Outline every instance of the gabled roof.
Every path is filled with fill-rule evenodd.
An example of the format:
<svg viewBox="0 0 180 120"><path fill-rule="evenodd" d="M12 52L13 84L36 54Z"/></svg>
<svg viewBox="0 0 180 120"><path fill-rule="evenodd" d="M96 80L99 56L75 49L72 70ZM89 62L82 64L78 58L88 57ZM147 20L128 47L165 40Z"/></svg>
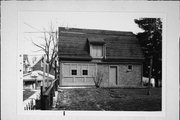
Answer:
<svg viewBox="0 0 180 120"><path fill-rule="evenodd" d="M24 74L23 75L23 81L33 81L36 79L32 76L33 72L36 72L37 75L36 80L41 81L43 80L43 71L37 70ZM47 73L45 73L45 75L46 79L53 80L54 78L54 76L50 74L49 73L49 78Z"/></svg>
<svg viewBox="0 0 180 120"><path fill-rule="evenodd" d="M38 57L34 63L32 63L31 67L34 67L41 59L42 61L43 55L39 57Z"/></svg>
<svg viewBox="0 0 180 120"><path fill-rule="evenodd" d="M120 60L118 59L125 60L140 60L144 59L142 51L137 38L136 37L132 32L113 31L105 30L81 29L73 28L67 29L60 27L59 30L59 52L58 50L59 59L63 60L64 59L68 60L72 59L83 60L90 60L92 59L90 55L89 44L94 44L92 43L99 44L105 44L106 48L106 59L104 60Z"/></svg>

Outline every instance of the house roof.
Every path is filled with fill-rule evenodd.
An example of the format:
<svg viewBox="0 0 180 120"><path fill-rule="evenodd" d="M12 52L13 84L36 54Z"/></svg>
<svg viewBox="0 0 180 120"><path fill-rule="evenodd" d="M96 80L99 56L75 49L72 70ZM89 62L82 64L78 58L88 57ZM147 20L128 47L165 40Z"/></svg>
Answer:
<svg viewBox="0 0 180 120"><path fill-rule="evenodd" d="M23 54L23 62L29 65L30 63L28 57L28 55L27 54Z"/></svg>
<svg viewBox="0 0 180 120"><path fill-rule="evenodd" d="M42 61L43 55L39 57L38 57L34 63L32 63L31 67L34 67L41 59Z"/></svg>
<svg viewBox="0 0 180 120"><path fill-rule="evenodd" d="M33 71L29 73L23 74L23 81L35 81L35 79L39 81L42 81L43 79L43 71L38 70L34 70L36 71ZM45 74L45 78L47 79L48 77L49 80L53 80L54 78L54 76L50 74L49 74L49 78L47 73L45 73ZM36 76L38 77L34 78L33 75L34 73L38 74Z"/></svg>
<svg viewBox="0 0 180 120"><path fill-rule="evenodd" d="M126 60L124 59L133 60L140 60L144 59L142 51L137 38L136 37L132 32L113 31L105 30L98 30L70 28L68 29L60 27L59 30L59 50L58 54L60 59L64 59L69 60L74 58L75 59L81 60L82 59L86 60L90 60L92 59L90 55L89 44L105 44L106 48L106 59L104 60L119 60L121 59Z"/></svg>
<svg viewBox="0 0 180 120"><path fill-rule="evenodd" d="M28 62L28 55L27 54L23 54L23 61L27 60Z"/></svg>
<svg viewBox="0 0 180 120"><path fill-rule="evenodd" d="M100 38L88 38L88 42L91 44L94 44L99 45L97 44L101 45L105 44L105 43L104 39Z"/></svg>

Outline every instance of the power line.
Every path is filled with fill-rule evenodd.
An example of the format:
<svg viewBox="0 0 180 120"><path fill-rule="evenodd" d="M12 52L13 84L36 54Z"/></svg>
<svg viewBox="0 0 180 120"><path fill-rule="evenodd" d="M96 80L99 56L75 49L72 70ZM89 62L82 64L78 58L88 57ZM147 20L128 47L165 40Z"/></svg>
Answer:
<svg viewBox="0 0 180 120"><path fill-rule="evenodd" d="M50 32L48 31L44 31L37 29L39 28L34 27L31 25L25 22L23 23L28 26L29 26L29 27L38 31L40 32L23 32L26 33L45 33L43 32L48 33ZM52 31L51 33L56 33L56 31Z"/></svg>
<svg viewBox="0 0 180 120"><path fill-rule="evenodd" d="M33 29L36 29L38 31L42 32L42 31L36 28L29 24L25 22L23 23Z"/></svg>
<svg viewBox="0 0 180 120"><path fill-rule="evenodd" d="M49 31L42 31L40 32L23 32L26 33L49 33ZM50 33L57 33L53 31L53 32Z"/></svg>
<svg viewBox="0 0 180 120"><path fill-rule="evenodd" d="M26 54L25 52L25 55L32 56L42 56L44 54Z"/></svg>
<svg viewBox="0 0 180 120"><path fill-rule="evenodd" d="M46 53L38 54L30 54L26 53L23 55L34 56L41 56L45 54ZM51 55L53 54L48 54Z"/></svg>

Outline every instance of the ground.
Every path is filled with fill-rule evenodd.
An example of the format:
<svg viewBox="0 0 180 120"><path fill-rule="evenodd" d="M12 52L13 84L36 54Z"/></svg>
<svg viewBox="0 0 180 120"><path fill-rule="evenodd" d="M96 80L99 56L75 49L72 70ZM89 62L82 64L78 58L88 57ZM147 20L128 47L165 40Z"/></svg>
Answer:
<svg viewBox="0 0 180 120"><path fill-rule="evenodd" d="M147 96L147 89L137 88L139 89L131 88L127 89L127 88L112 89L106 88L82 88L64 89L65 88L61 89L60 90L58 94L57 104L55 110L96 110L125 111L161 111L161 88L155 88L151 89L151 94Z"/></svg>

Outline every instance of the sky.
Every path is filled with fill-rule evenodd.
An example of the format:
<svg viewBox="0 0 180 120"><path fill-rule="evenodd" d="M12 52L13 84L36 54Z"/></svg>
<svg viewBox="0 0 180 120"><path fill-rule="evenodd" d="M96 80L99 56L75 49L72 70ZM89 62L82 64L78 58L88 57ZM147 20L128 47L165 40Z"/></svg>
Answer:
<svg viewBox="0 0 180 120"><path fill-rule="evenodd" d="M40 38L43 34L40 32L45 28L47 31L51 23L56 31L58 27L60 27L79 28L96 29L108 30L123 31L130 31L134 33L135 34L142 31L138 26L138 25L134 23L134 19L137 19L142 18L139 15L130 13L110 12L39 12L35 11L37 12L22 12L21 17L20 15L21 23L21 30L23 35L22 39L23 47L23 53L31 55L38 55L43 53L41 52L37 52L39 49L32 44L32 40L37 43L41 43L42 39Z"/></svg>

